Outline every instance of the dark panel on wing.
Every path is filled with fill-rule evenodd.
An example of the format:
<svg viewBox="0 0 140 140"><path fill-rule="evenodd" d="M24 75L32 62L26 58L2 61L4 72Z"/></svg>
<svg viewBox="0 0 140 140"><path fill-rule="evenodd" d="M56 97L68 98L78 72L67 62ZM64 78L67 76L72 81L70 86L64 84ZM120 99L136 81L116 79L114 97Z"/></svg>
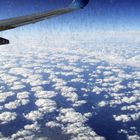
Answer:
<svg viewBox="0 0 140 140"><path fill-rule="evenodd" d="M0 45L2 45L9 44L9 40L5 39L0 37Z"/></svg>

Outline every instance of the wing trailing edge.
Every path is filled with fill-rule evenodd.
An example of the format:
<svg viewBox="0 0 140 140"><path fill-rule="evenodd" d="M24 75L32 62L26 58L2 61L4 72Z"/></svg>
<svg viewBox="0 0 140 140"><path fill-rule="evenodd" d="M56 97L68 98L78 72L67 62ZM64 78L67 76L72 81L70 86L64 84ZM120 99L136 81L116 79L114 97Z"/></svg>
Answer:
<svg viewBox="0 0 140 140"><path fill-rule="evenodd" d="M31 24L44 20L57 16L72 12L76 10L78 10L85 7L88 4L89 0L73 0L71 3L71 4L64 8L54 10L50 11L43 12L41 13L37 13L29 15L17 17L1 20L0 21L0 31L10 30L11 29L21 26L29 24ZM0 44L4 42L8 42L8 40L6 39L0 38Z"/></svg>

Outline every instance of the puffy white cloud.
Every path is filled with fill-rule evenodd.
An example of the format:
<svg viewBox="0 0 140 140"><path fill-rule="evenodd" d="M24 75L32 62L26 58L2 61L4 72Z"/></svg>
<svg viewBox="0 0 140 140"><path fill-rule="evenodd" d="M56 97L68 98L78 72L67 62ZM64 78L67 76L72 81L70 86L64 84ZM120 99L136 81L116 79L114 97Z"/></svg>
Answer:
<svg viewBox="0 0 140 140"><path fill-rule="evenodd" d="M135 120L139 120L140 116L140 112L132 114L130 114L130 118L131 116L132 120L137 121Z"/></svg>
<svg viewBox="0 0 140 140"><path fill-rule="evenodd" d="M56 92L52 91L45 91L41 90L43 91L38 91L35 93L35 97L40 99L43 98L49 98L47 99L55 97L57 94Z"/></svg>
<svg viewBox="0 0 140 140"><path fill-rule="evenodd" d="M61 94L62 96L67 98L68 102L69 101L75 102L78 101L78 95L74 92L69 92L65 91L67 92L62 92Z"/></svg>
<svg viewBox="0 0 140 140"><path fill-rule="evenodd" d="M105 101L102 101L98 103L98 106L100 107L104 107L109 104Z"/></svg>
<svg viewBox="0 0 140 140"><path fill-rule="evenodd" d="M5 102L8 97L15 95L15 93L13 92L4 92L0 93L0 102Z"/></svg>
<svg viewBox="0 0 140 140"><path fill-rule="evenodd" d="M111 71L105 71L103 72L104 76L109 76L113 74Z"/></svg>
<svg viewBox="0 0 140 140"><path fill-rule="evenodd" d="M5 109L7 109L11 110L16 109L21 106L27 105L30 101L27 99L21 99L23 100L19 99L21 100L10 101L12 102L7 103L4 105Z"/></svg>
<svg viewBox="0 0 140 140"><path fill-rule="evenodd" d="M3 73L1 76L1 80L5 81L3 82L7 84L12 84L14 82L19 80L19 78L15 76L13 76L9 74Z"/></svg>
<svg viewBox="0 0 140 140"><path fill-rule="evenodd" d="M43 87L39 86L35 86L37 87L33 87L32 86L31 91L36 92L38 92L43 91Z"/></svg>
<svg viewBox="0 0 140 140"><path fill-rule="evenodd" d="M23 99L21 100L20 101L22 105L26 105L31 101L28 99Z"/></svg>
<svg viewBox="0 0 140 140"><path fill-rule="evenodd" d="M93 87L95 88L91 91L94 92L96 93L94 94L100 94L102 91L102 89L96 86L97 87Z"/></svg>
<svg viewBox="0 0 140 140"><path fill-rule="evenodd" d="M131 121L131 117L127 115L122 115L118 116L114 115L113 116L116 121L128 122Z"/></svg>
<svg viewBox="0 0 140 140"><path fill-rule="evenodd" d="M116 85L112 88L113 92L119 92L121 90L127 88L125 86L118 84Z"/></svg>
<svg viewBox="0 0 140 140"><path fill-rule="evenodd" d="M131 89L139 88L140 86L140 82L139 81L135 81L132 83L131 81L128 85L128 87L133 88Z"/></svg>
<svg viewBox="0 0 140 140"><path fill-rule="evenodd" d="M24 127L25 130L37 131L41 128L40 127L37 123L36 121L34 124L26 125Z"/></svg>
<svg viewBox="0 0 140 140"><path fill-rule="evenodd" d="M24 113L24 117L27 119L35 122L36 121L42 119L43 115L40 111L31 111L31 112L25 115Z"/></svg>
<svg viewBox="0 0 140 140"><path fill-rule="evenodd" d="M61 109L60 114L60 116L56 119L59 120L60 120L64 123L70 123L79 122L83 123L87 121L87 118L85 116L81 116L83 115L77 112L75 112L75 110L71 108L69 109Z"/></svg>
<svg viewBox="0 0 140 140"><path fill-rule="evenodd" d="M124 106L120 109L123 111L139 111L140 109L140 103L138 103L134 105Z"/></svg>
<svg viewBox="0 0 140 140"><path fill-rule="evenodd" d="M35 135L34 135L32 131L28 130L19 130L17 133L13 134L12 135L10 139L13 140L17 139L22 140L33 140Z"/></svg>
<svg viewBox="0 0 140 140"><path fill-rule="evenodd" d="M16 101L10 102L4 105L5 108L10 110L15 109L17 109L20 105L21 107L21 104L19 100L14 100Z"/></svg>
<svg viewBox="0 0 140 140"><path fill-rule="evenodd" d="M11 68L9 72L10 74L14 74L24 76L22 77L27 77L33 74L33 70L25 68L21 67L23 68L20 67L16 67L18 68Z"/></svg>
<svg viewBox="0 0 140 140"><path fill-rule="evenodd" d="M128 140L140 140L140 136L136 135L129 135L127 136Z"/></svg>
<svg viewBox="0 0 140 140"><path fill-rule="evenodd" d="M45 113L50 113L55 111L56 109L56 102L52 100L48 99L37 99L35 103L36 105L37 107L38 105L38 110Z"/></svg>
<svg viewBox="0 0 140 140"><path fill-rule="evenodd" d="M18 82L14 82L14 84L12 85L10 89L13 90L20 90L26 87L23 83Z"/></svg>
<svg viewBox="0 0 140 140"><path fill-rule="evenodd" d="M34 81L30 81L30 85L33 86L43 85L48 84L48 81L44 81L40 79Z"/></svg>
<svg viewBox="0 0 140 140"><path fill-rule="evenodd" d="M81 113L77 112L72 108L63 109L63 107L60 111L60 113L58 117L57 116L57 121L61 122L62 124L67 125L62 127L61 127L65 134L69 134L71 135L71 139L73 140L84 139L97 139L102 140L105 138L101 137L100 137L93 131L89 127L85 125L85 123L88 119L88 116L89 118L91 114L87 114L83 115Z"/></svg>
<svg viewBox="0 0 140 140"><path fill-rule="evenodd" d="M29 98L29 94L31 93L28 92L21 92L17 93L17 99L21 100L24 99L28 99Z"/></svg>
<svg viewBox="0 0 140 140"><path fill-rule="evenodd" d="M124 102L127 103L132 104L132 103L137 101L138 99L138 98L133 96L131 97L123 97L122 100L123 104Z"/></svg>
<svg viewBox="0 0 140 140"><path fill-rule="evenodd" d="M62 127L63 126L59 123L52 121L48 122L47 121L46 126L52 128L58 127Z"/></svg>
<svg viewBox="0 0 140 140"><path fill-rule="evenodd" d="M79 100L73 103L75 104L71 105L74 107L78 107L83 105L87 103L87 101L85 100Z"/></svg>
<svg viewBox="0 0 140 140"><path fill-rule="evenodd" d="M121 130L118 130L118 133L128 134L128 131L123 129L119 129Z"/></svg>
<svg viewBox="0 0 140 140"><path fill-rule="evenodd" d="M82 83L86 83L84 79L78 78L74 78L76 79L72 79L71 82L77 83L78 82Z"/></svg>
<svg viewBox="0 0 140 140"><path fill-rule="evenodd" d="M0 113L0 124L4 124L12 121L16 119L17 115L16 113L8 112L2 112L4 113Z"/></svg>
<svg viewBox="0 0 140 140"><path fill-rule="evenodd" d="M63 38L62 42L56 43L53 39L53 43L48 42L48 47L39 43L31 42L30 46L21 43L21 44L12 45L8 48L2 47L0 51L1 51L0 61L2 65L0 71L0 104L1 102L0 110L4 112L4 109L12 110L32 102L29 97L33 97L35 100L34 104L38 107L35 111L29 109L30 113L22 115L28 120L33 121L33 124L26 124L20 131L7 138L12 140L17 139L21 140L24 139L40 139L35 137L36 131L40 131L40 125L35 122L43 118L48 112L53 114L52 119L57 118L45 124L46 126L51 128L56 127L60 127L65 134L71 135L71 139L75 140L84 139L104 139L98 136L86 123L94 113L98 114L98 112L94 112L97 108L109 106L114 108L118 108L119 111L113 116L115 120L121 123L138 120L140 116L139 111L140 110L139 97L139 70L131 67L133 71L126 72L127 65L139 67L139 51L138 42L133 42L133 47L128 47L130 44L128 35L126 35L128 39L124 41L124 38L118 36L117 43L111 38L108 43L107 38L109 37L103 37L106 39L101 41L102 36L98 38L100 43L101 44L90 42L92 39L89 40L88 47L85 47L85 43L81 43L81 39L79 39L79 44L71 42L66 43ZM94 106L92 113L82 113L75 111L79 109L79 105L81 110L85 103L92 107ZM73 108L62 109L57 108L58 98L56 97L62 97L64 102ZM80 87L82 92L80 94L77 87L75 86L80 83L84 87ZM131 127L127 133L130 139L137 139L137 136L129 136L129 131ZM13 96L11 101L6 102L6 98ZM88 100L90 96L93 101L88 104ZM47 91L47 84L52 91ZM24 90L28 90L26 91L19 92L15 90ZM7 115L7 120L13 117L8 117L12 114ZM97 101L92 98L93 96L99 100ZM16 92L12 94L11 90ZM57 113L51 113L55 111L56 109ZM69 86L73 83L73 87ZM122 133L126 131L122 129ZM45 140L48 138L40 138ZM32 40L28 39L29 43ZM135 135L137 131L135 128ZM84 49L80 47L84 46ZM130 88L130 91L126 90ZM4 92L9 90L10 92ZM0 122L6 122L4 120Z"/></svg>

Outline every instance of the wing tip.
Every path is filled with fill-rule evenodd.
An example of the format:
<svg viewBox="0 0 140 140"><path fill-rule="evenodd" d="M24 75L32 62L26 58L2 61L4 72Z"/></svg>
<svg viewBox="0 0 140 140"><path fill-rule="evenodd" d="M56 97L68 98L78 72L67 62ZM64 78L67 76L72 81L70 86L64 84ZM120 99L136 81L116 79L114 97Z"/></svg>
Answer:
<svg viewBox="0 0 140 140"><path fill-rule="evenodd" d="M70 7L75 8L77 9L78 7L78 9L83 8L89 3L89 0L73 0L71 4L70 3Z"/></svg>

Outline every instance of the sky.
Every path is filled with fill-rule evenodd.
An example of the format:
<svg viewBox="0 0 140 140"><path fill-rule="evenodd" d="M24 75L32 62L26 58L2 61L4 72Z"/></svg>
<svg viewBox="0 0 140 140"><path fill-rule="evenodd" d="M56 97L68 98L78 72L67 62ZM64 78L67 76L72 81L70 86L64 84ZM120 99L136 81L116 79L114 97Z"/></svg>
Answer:
<svg viewBox="0 0 140 140"><path fill-rule="evenodd" d="M40 30L41 27L46 28L51 31L55 30L64 31L68 30L69 31L85 31L106 30L139 30L140 26L140 1L138 0L90 0L90 2L88 6L81 10L68 14L42 22L32 26L32 25L26 27L28 31L29 30L35 29ZM0 0L0 6L1 4L0 13L0 19L8 18L18 16L31 14L31 13L44 11L58 8L67 6L71 1L72 0L19 0ZM20 29L26 30L24 26Z"/></svg>

